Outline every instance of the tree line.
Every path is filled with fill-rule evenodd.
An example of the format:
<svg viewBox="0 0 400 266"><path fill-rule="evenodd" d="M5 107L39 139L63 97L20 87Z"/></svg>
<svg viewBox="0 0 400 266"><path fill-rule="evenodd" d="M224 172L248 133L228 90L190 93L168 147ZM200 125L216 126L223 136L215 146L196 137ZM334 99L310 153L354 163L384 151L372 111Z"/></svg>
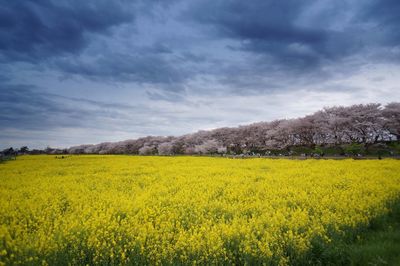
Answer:
<svg viewBox="0 0 400 266"><path fill-rule="evenodd" d="M281 119L269 122L261 122L231 128L227 127L206 131L202 130L195 133L176 137L149 136L132 140L128 140L117 142L109 142L92 145L81 145L62 150L48 148L44 153L95 154L127 154L150 155L177 155L184 154L188 155L205 154L258 155L358 155L365 154L400 155L400 103L390 103L384 106L376 103L354 105L346 107L342 106L327 107L310 115L294 119Z"/></svg>

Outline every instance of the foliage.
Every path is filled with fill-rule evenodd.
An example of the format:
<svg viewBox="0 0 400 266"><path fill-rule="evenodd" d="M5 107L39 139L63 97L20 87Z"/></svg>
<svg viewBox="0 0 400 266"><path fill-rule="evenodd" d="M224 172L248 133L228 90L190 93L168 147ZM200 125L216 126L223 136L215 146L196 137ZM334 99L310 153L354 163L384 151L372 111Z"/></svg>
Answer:
<svg viewBox="0 0 400 266"><path fill-rule="evenodd" d="M400 155L400 142L389 142L391 143L387 143L387 145L389 148L391 153L395 154L396 155Z"/></svg>
<svg viewBox="0 0 400 266"><path fill-rule="evenodd" d="M261 159L241 160L200 157L72 156L59 160L52 156L22 156L17 160L0 165L0 262L7 265L16 264L34 264L53 265L70 263L74 265L153 264L233 264L304 265L324 257L332 243L340 243L350 235L356 235L370 225L371 221L388 213L387 203L397 198L400 192L400 161L387 159L383 160L283 160Z"/></svg>
<svg viewBox="0 0 400 266"><path fill-rule="evenodd" d="M295 146L290 149L293 155L303 155L301 154L307 155L311 155L314 151L314 149L310 147L302 146Z"/></svg>
<svg viewBox="0 0 400 266"><path fill-rule="evenodd" d="M325 156L340 156L344 155L344 151L342 147L340 146L329 145L327 146L321 147Z"/></svg>
<svg viewBox="0 0 400 266"><path fill-rule="evenodd" d="M313 153L317 155L322 156L324 155L324 151L322 147L317 146L317 148L316 146L313 152Z"/></svg>
<svg viewBox="0 0 400 266"><path fill-rule="evenodd" d="M365 154L365 148L363 144L357 143L351 143L353 144L345 145L344 144L343 149L345 153L345 154L354 156L361 155Z"/></svg>

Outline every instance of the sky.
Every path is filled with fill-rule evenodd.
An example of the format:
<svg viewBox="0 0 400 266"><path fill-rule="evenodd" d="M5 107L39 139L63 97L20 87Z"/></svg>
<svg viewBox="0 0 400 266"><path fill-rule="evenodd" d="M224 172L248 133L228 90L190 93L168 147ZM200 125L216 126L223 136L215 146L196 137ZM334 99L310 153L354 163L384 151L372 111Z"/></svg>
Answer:
<svg viewBox="0 0 400 266"><path fill-rule="evenodd" d="M376 102L384 104L400 100L400 0L254 0L250 1L232 0L115 0L111 1L99 0L0 0L0 148L27 146L31 148L59 147L132 139L149 135L174 136L221 127L228 127L283 118L293 118L310 114L324 107Z"/></svg>

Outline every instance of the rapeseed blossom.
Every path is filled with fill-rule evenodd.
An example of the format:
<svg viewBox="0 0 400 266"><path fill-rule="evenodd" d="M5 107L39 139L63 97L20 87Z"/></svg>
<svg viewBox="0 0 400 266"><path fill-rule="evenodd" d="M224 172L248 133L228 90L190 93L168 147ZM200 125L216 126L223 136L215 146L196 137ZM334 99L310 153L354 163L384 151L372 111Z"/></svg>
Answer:
<svg viewBox="0 0 400 266"><path fill-rule="evenodd" d="M53 156L24 156L15 161L0 165L0 264L20 264L51 265L67 261L71 264L202 264L206 263L233 264L264 264L287 265L308 253L316 239L328 245L333 238L342 237L369 223L373 218L388 213L388 203L398 199L400 191L400 160L308 160L302 161L261 159L235 160L223 158L187 157L88 156L70 156L60 161Z"/></svg>

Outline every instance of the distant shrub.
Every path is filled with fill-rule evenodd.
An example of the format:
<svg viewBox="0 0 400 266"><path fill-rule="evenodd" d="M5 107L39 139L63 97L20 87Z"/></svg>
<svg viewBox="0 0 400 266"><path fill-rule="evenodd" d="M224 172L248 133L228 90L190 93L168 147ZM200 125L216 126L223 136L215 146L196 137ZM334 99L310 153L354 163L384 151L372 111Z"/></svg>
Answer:
<svg viewBox="0 0 400 266"><path fill-rule="evenodd" d="M354 143L346 145L345 146L344 144L343 149L346 155L353 155L351 156L364 155L365 153L365 148L364 144Z"/></svg>
<svg viewBox="0 0 400 266"><path fill-rule="evenodd" d="M314 149L310 148L312 147L302 146L295 146L290 149L292 155L301 155L303 154L310 155L314 153Z"/></svg>

